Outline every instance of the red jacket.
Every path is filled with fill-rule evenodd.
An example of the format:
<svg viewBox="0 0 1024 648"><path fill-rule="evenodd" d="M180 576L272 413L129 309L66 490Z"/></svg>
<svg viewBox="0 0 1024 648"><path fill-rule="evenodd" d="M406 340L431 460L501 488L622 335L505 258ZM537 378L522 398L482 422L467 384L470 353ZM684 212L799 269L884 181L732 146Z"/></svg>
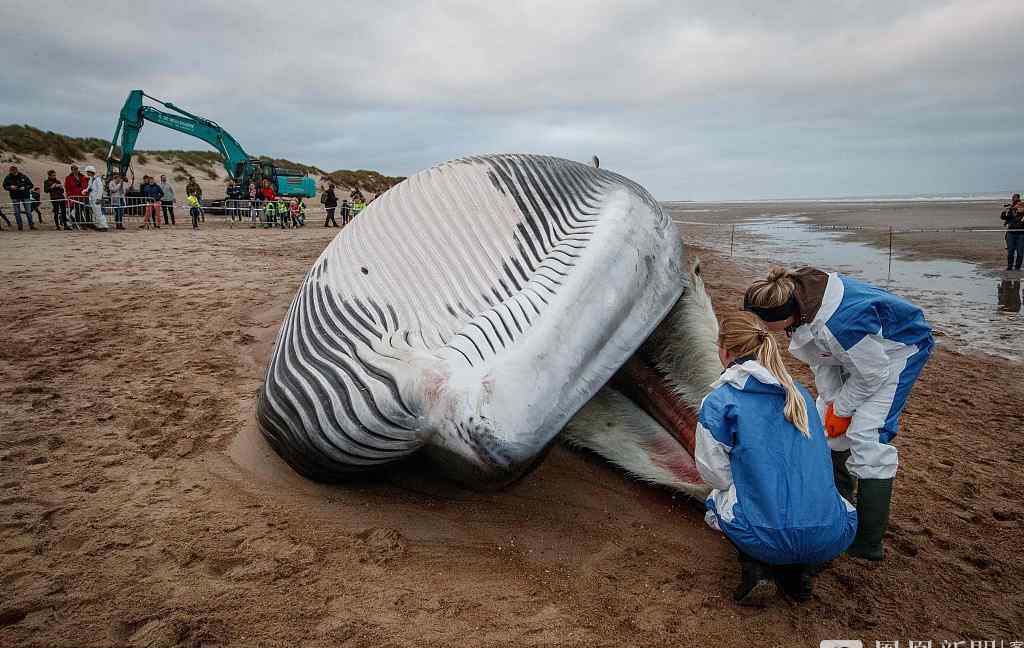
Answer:
<svg viewBox="0 0 1024 648"><path fill-rule="evenodd" d="M89 183L88 177L80 173L77 177L70 173L65 180L65 185L66 195L69 197L75 197L84 196Z"/></svg>
<svg viewBox="0 0 1024 648"><path fill-rule="evenodd" d="M260 196L265 200L276 200L276 196L273 190L273 188L268 186L269 187L262 187L260 190Z"/></svg>

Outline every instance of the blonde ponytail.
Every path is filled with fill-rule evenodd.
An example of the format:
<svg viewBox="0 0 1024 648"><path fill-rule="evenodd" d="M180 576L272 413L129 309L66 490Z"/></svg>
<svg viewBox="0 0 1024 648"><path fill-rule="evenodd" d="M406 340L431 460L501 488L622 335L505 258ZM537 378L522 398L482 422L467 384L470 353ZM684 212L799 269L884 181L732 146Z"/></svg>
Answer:
<svg viewBox="0 0 1024 648"><path fill-rule="evenodd" d="M763 341L758 351L758 362L764 366L775 376L786 391L786 400L784 410L784 416L790 422L806 437L810 438L807 407L802 394L797 388L783 362L777 343L772 335L766 331Z"/></svg>
<svg viewBox="0 0 1024 648"><path fill-rule="evenodd" d="M769 272L766 280L756 281L747 290L745 296L746 303L759 308L775 308L786 304L792 297L795 291L795 284L792 273L781 267L773 267Z"/></svg>
<svg viewBox="0 0 1024 648"><path fill-rule="evenodd" d="M805 437L810 438L807 406L802 394L799 390L785 367L777 342L758 317L748 312L740 312L724 317L720 325L719 345L735 357L742 357L756 354L757 361L769 371L779 382L786 392L784 415Z"/></svg>

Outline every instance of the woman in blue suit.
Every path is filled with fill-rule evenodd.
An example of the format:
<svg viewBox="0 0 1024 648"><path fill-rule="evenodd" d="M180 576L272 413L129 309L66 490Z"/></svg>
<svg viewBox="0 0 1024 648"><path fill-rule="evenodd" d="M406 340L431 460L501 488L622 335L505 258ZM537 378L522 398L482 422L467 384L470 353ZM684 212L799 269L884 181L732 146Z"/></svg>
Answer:
<svg viewBox="0 0 1024 648"><path fill-rule="evenodd" d="M704 480L714 489L707 501L707 524L723 532L738 549L742 572L742 580L733 597L742 602L771 574L784 596L800 601L810 598L812 586L811 565L834 559L848 547L857 529L856 511L836 491L825 433L811 395L789 376L773 336L756 316L746 312L725 317L720 325L719 350L725 370L703 402L698 417L694 460Z"/></svg>

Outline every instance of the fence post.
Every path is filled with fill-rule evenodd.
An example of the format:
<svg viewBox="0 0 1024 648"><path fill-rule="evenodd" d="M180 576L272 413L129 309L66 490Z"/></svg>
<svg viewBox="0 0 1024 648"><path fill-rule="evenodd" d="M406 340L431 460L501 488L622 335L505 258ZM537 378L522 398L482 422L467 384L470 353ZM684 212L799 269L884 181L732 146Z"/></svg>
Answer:
<svg viewBox="0 0 1024 648"><path fill-rule="evenodd" d="M889 252L888 267L887 280L891 281L892 256L893 254L893 229L891 225L889 228Z"/></svg>
<svg viewBox="0 0 1024 648"><path fill-rule="evenodd" d="M731 226L730 249L730 258L733 258L734 254L734 243L736 227L735 223Z"/></svg>

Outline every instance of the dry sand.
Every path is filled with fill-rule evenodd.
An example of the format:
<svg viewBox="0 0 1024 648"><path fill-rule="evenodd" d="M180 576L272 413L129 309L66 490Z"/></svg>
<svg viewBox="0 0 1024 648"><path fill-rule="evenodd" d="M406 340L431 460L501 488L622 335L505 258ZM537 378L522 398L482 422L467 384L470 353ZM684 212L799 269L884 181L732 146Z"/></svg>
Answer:
<svg viewBox="0 0 1024 648"><path fill-rule="evenodd" d="M738 575L728 543L703 525L701 504L637 484L591 457L556 447L539 469L506 493L473 494L436 480L419 464L402 467L405 476L334 487L315 485L294 475L269 451L253 428L254 395L277 328L305 271L336 231L313 226L297 231L233 229L212 223L210 228L96 233L0 233L0 268L5 289L0 318L0 646L325 646L816 646L821 638L902 639L1024 639L1024 568L1021 403L1024 399L1019 365L939 349L910 402L899 441L902 459L885 564L871 565L843 557L818 578L815 600L797 608L777 599L759 608L736 608L727 597ZM710 289L721 314L739 303L739 270L703 251Z"/></svg>

